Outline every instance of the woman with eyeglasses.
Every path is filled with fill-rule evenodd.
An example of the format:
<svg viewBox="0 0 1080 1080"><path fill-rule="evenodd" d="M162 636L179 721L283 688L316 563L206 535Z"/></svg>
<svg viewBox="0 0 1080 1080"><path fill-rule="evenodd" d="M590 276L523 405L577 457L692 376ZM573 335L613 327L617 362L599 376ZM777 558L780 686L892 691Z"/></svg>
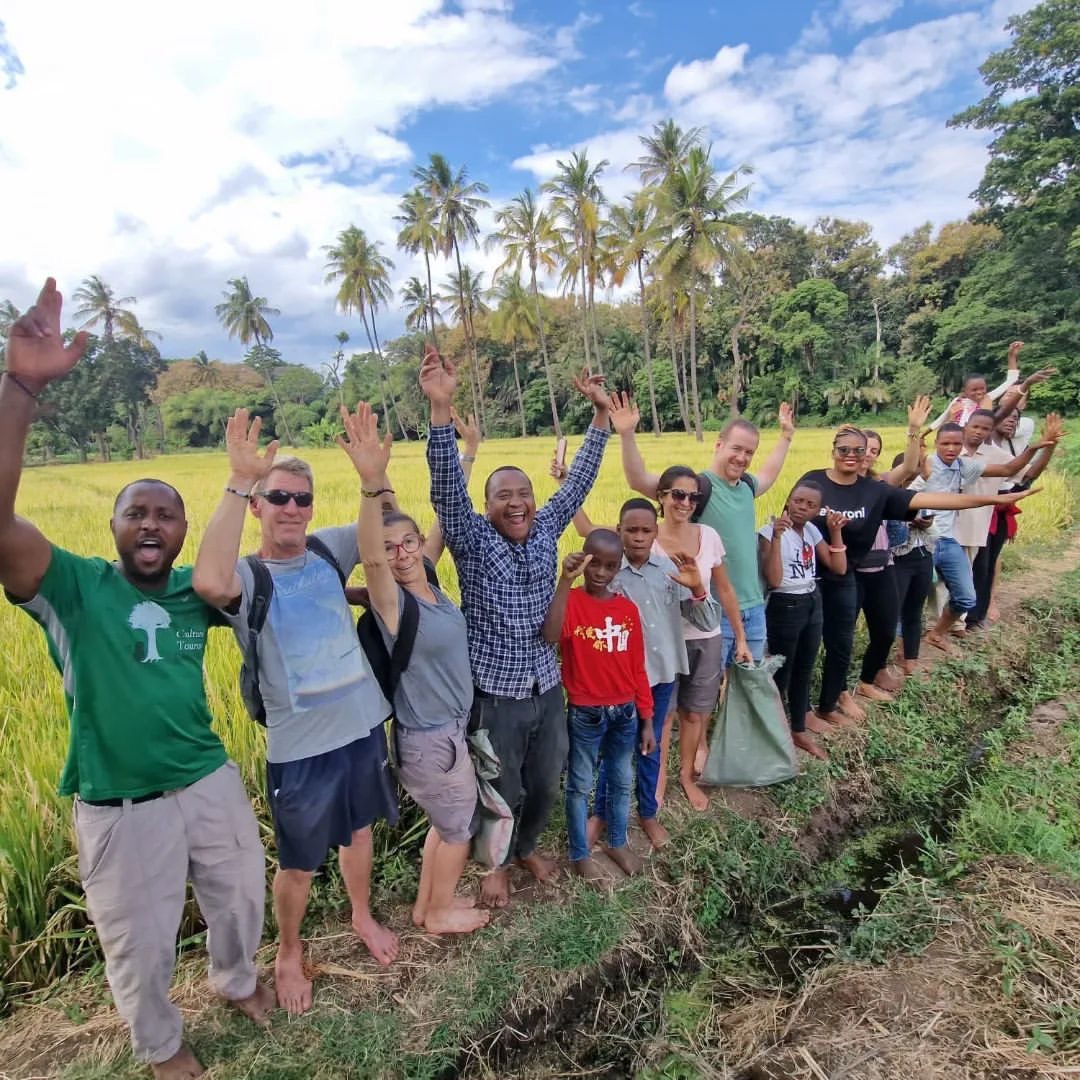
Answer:
<svg viewBox="0 0 1080 1080"><path fill-rule="evenodd" d="M402 620L407 592L417 601L419 616L411 657L394 693L395 740L399 781L432 822L423 851L420 880L412 915L414 924L436 934L467 933L485 926L490 914L454 894L468 858L477 793L476 778L464 735L474 694L464 616L445 594L430 583L424 561L425 539L413 518L399 511L385 513L377 498L363 498L359 522L359 538L371 610L375 613L387 650L392 650ZM376 494L390 458L391 441L378 438L378 418L367 405L359 406L356 415L346 415L347 451L361 476L362 492Z"/></svg>
<svg viewBox="0 0 1080 1080"><path fill-rule="evenodd" d="M825 492L821 515L836 511L848 519L843 532L847 555L847 572L841 575L822 569L820 581L824 619L823 641L825 652L817 717L827 726L816 725L812 730L828 734L830 724L844 725L865 718L865 713L846 688L858 611L858 592L855 569L872 549L880 527L884 519L909 520L917 510L956 510L988 505L1007 505L1032 494L1027 492L985 496L908 490L894 487L862 474L868 439L862 429L843 425L833 437L831 468L808 471L800 480L817 482Z"/></svg>
<svg viewBox="0 0 1080 1080"><path fill-rule="evenodd" d="M724 613L735 631L735 658L737 662L753 663L753 658L745 634L738 601L723 563L724 548L717 531L691 520L700 499L698 475L687 466L676 465L661 473L657 489L660 519L656 546L669 557L685 552L694 556L703 583L709 583ZM689 673L679 677L677 692L680 752L680 783L692 807L699 811L707 808L709 799L695 781L695 763L708 720L715 707L724 675L724 650L721 626L703 631L684 618L683 633L688 655ZM662 742L658 797L662 798L671 725L665 725Z"/></svg>

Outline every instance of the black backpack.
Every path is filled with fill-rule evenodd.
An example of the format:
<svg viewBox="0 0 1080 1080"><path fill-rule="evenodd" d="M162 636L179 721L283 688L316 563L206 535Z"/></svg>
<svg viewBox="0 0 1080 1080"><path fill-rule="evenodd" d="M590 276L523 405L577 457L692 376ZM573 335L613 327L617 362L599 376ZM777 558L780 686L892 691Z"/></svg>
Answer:
<svg viewBox="0 0 1080 1080"><path fill-rule="evenodd" d="M258 555L250 555L243 558L253 575L253 590L249 607L247 625L248 635L240 673L240 685L241 695L250 717L261 725L266 726L266 714L260 686L258 647L258 637L265 624L274 588L272 575ZM330 564L337 574L344 590L346 578L326 544L314 536L307 536L306 548Z"/></svg>
<svg viewBox="0 0 1080 1080"><path fill-rule="evenodd" d="M402 589L404 600L397 634L395 638L392 651L387 649L374 612L368 608L357 621L357 633L373 673L387 702L391 705L402 675L408 667L418 631L419 615L419 605L415 596L407 589ZM434 564L425 557L423 561L428 582L435 588L439 588L439 581Z"/></svg>

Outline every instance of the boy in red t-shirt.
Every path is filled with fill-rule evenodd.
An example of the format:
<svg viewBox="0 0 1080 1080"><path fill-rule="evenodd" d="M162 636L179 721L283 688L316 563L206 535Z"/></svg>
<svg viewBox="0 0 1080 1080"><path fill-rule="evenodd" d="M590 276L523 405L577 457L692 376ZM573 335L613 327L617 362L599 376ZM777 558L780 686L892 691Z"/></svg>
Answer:
<svg viewBox="0 0 1080 1080"><path fill-rule="evenodd" d="M647 676L640 613L633 602L608 587L622 565L623 549L619 535L608 529L596 529L588 536L582 552L568 555L542 631L547 642L560 645L563 683L568 697L569 758L566 791L566 812L572 870L587 881L601 882L606 875L591 857L587 836L588 809L599 759L604 758L607 781L606 807L602 808L607 830L606 854L628 875L639 872L643 862L628 849L627 830L633 775L633 755L640 728L640 752L647 756L655 746L651 690ZM578 574L583 574L583 588L571 588Z"/></svg>

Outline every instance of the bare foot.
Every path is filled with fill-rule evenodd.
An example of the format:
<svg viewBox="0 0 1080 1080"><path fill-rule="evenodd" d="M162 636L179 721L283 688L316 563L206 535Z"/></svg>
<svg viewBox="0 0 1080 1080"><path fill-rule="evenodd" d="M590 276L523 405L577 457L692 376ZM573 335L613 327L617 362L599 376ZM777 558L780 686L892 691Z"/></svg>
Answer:
<svg viewBox="0 0 1080 1080"><path fill-rule="evenodd" d="M938 649L949 656L956 656L956 651L955 646L933 630L926 634L924 639L926 643Z"/></svg>
<svg viewBox="0 0 1080 1080"><path fill-rule="evenodd" d="M546 883L556 876L557 870L557 865L555 861L543 855L536 850L529 855L517 860L518 864L528 871L539 883Z"/></svg>
<svg viewBox="0 0 1080 1080"><path fill-rule="evenodd" d="M170 1058L164 1062L151 1066L155 1080L187 1080L204 1075L206 1071L202 1065L186 1045L181 1043L180 1049Z"/></svg>
<svg viewBox="0 0 1080 1080"><path fill-rule="evenodd" d="M967 627L962 621L954 624L950 627L949 632L952 635L961 639L965 637L967 633Z"/></svg>
<svg viewBox="0 0 1080 1080"><path fill-rule="evenodd" d="M904 680L902 674L898 675L892 673L887 667L878 672L874 680L874 685L885 691L892 693L898 692L902 689Z"/></svg>
<svg viewBox="0 0 1080 1080"><path fill-rule="evenodd" d="M827 752L816 742L811 735L806 732L793 732L792 739L795 746L818 759L827 760L828 756Z"/></svg>
<svg viewBox="0 0 1080 1080"><path fill-rule="evenodd" d="M362 916L353 916L352 929L367 947L373 959L382 966L387 966L398 958L399 946L397 935L374 919L368 912Z"/></svg>
<svg viewBox="0 0 1080 1080"><path fill-rule="evenodd" d="M839 709L835 709L825 713L817 713L818 719L827 722L831 729L844 728L848 728L856 726L857 721L855 719Z"/></svg>
<svg viewBox="0 0 1080 1080"><path fill-rule="evenodd" d="M603 852L628 876L635 876L641 873L644 867L644 860L631 851L628 845L624 845L617 847L605 847Z"/></svg>
<svg viewBox="0 0 1080 1080"><path fill-rule="evenodd" d="M590 849L595 846L603 835L606 829L606 824L603 818L597 815L593 815L588 819L586 832L587 840Z"/></svg>
<svg viewBox="0 0 1080 1080"><path fill-rule="evenodd" d="M855 721L862 722L867 719L867 715L865 711L848 691L844 690L840 695L838 699L838 705L841 711Z"/></svg>
<svg viewBox="0 0 1080 1080"><path fill-rule="evenodd" d="M835 732L836 725L821 717L815 712L812 711L807 713L804 721L806 729L811 732L818 734L825 735Z"/></svg>
<svg viewBox="0 0 1080 1080"><path fill-rule="evenodd" d="M856 696L878 702L891 702L895 700L894 695L881 688L874 684L870 684L859 682L856 688Z"/></svg>
<svg viewBox="0 0 1080 1080"><path fill-rule="evenodd" d="M991 602L987 614L987 619L991 622L997 622L1001 616L1000 610L995 602Z"/></svg>
<svg viewBox="0 0 1080 1080"><path fill-rule="evenodd" d="M655 849L659 849L670 840L668 831L658 822L656 818L640 819L640 824L643 831L649 840L651 845Z"/></svg>
<svg viewBox="0 0 1080 1080"><path fill-rule="evenodd" d="M417 902L412 909L411 916L413 924L418 928L423 929L425 928L427 916L427 905L421 905ZM469 896L461 897L456 895L452 900L452 905L457 908L470 909L476 907L476 898Z"/></svg>
<svg viewBox="0 0 1080 1080"><path fill-rule="evenodd" d="M488 924L491 916L489 911L476 908L464 908L453 904L447 908L429 910L424 928L428 932L434 934L465 934L479 929Z"/></svg>
<svg viewBox="0 0 1080 1080"><path fill-rule="evenodd" d="M306 1012L312 1006L312 981L305 976L302 951L284 952L279 948L275 963L275 988L278 1004L293 1016Z"/></svg>
<svg viewBox="0 0 1080 1080"><path fill-rule="evenodd" d="M505 908L509 902L510 894L509 871L504 868L490 871L481 881L479 902L483 905L490 908Z"/></svg>
<svg viewBox="0 0 1080 1080"><path fill-rule="evenodd" d="M278 1004L273 990L261 981L257 981L254 992L247 997L240 999L230 999L229 1004L258 1025L265 1026L268 1022L269 1014Z"/></svg>
<svg viewBox="0 0 1080 1080"><path fill-rule="evenodd" d="M571 861L570 865L572 872L594 887L601 889L610 889L613 884L612 880L595 859L590 856L583 860Z"/></svg>
<svg viewBox="0 0 1080 1080"><path fill-rule="evenodd" d="M905 659L900 660L900 665L906 676L911 676L915 675L918 669L918 659Z"/></svg>
<svg viewBox="0 0 1080 1080"><path fill-rule="evenodd" d="M680 783L692 808L697 811L703 811L707 809L709 802L708 796L705 794L694 780L684 774L680 774Z"/></svg>

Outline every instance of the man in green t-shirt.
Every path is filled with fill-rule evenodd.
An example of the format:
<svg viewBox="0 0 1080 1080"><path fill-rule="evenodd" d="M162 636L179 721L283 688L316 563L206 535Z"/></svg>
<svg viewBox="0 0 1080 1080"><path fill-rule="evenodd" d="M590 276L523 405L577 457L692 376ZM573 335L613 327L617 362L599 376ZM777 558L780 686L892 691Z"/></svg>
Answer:
<svg viewBox="0 0 1080 1080"><path fill-rule="evenodd" d="M106 974L118 1011L129 1026L135 1055L161 1080L186 1080L205 1071L182 1040L182 1017L168 997L189 878L208 928L209 978L215 991L257 1022L263 1022L274 1002L273 993L256 979L255 954L261 937L265 894L264 854L256 821L237 768L213 732L203 684L203 659L208 628L221 620L191 589L191 568L173 568L188 529L181 497L169 484L155 479L137 480L118 493L111 521L118 561L81 557L51 544L31 523L13 513L27 434L40 391L75 367L87 343L82 333L65 346L60 332L61 297L50 277L33 307L13 325L6 347L7 370L0 381L0 581L8 596L43 627L51 656L62 675L72 734L59 791L73 796L80 877L106 960Z"/></svg>
<svg viewBox="0 0 1080 1080"><path fill-rule="evenodd" d="M780 440L755 476L747 471L760 442L758 427L743 419L731 419L718 433L710 469L705 471L712 489L706 504L700 507L695 519L717 530L724 545L727 571L738 600L745 634L755 661L763 659L766 645L765 606L758 564L754 500L764 494L777 479L785 461L795 431L791 406L784 402L779 409ZM621 439L624 472L631 488L650 498L656 499L659 474L648 471L633 435L639 419L638 407L626 396L613 395L610 413L611 423ZM727 619L722 617L725 668L734 658L735 635Z"/></svg>

